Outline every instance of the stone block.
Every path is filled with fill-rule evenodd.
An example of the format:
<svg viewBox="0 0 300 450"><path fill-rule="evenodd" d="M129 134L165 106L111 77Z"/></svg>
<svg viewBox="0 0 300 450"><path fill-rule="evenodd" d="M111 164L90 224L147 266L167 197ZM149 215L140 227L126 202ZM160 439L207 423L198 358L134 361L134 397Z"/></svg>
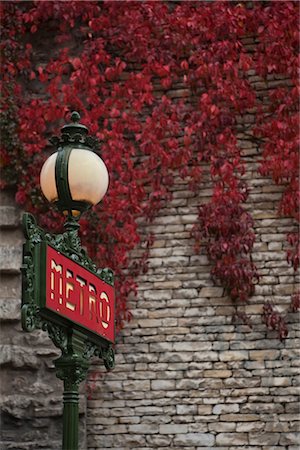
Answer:
<svg viewBox="0 0 300 450"><path fill-rule="evenodd" d="M141 328L157 328L161 327L162 323L162 320L160 319L140 319L136 321Z"/></svg>
<svg viewBox="0 0 300 450"><path fill-rule="evenodd" d="M177 405L176 408L177 415L185 415L189 414L193 415L197 413L197 405L189 405L184 404L180 405Z"/></svg>
<svg viewBox="0 0 300 450"><path fill-rule="evenodd" d="M170 300L172 297L172 290L162 290L160 289L156 290L152 289L148 291L145 291L144 294L144 299L147 300L160 300L158 301L166 300Z"/></svg>
<svg viewBox="0 0 300 450"><path fill-rule="evenodd" d="M246 433L218 433L216 437L216 442L217 446L231 446L229 445L236 446L243 446L248 444L248 434Z"/></svg>
<svg viewBox="0 0 300 450"><path fill-rule="evenodd" d="M227 362L234 361L244 361L249 359L249 355L248 351L225 351L220 353L220 360L223 361L229 361Z"/></svg>
<svg viewBox="0 0 300 450"><path fill-rule="evenodd" d="M284 406L280 404L276 403L272 403L266 402L263 403L259 402L256 403L252 402L254 403L249 403L241 406L240 410L242 414L245 413L250 413L264 414L262 413L271 414L280 414L284 412ZM272 399L269 400L272 401Z"/></svg>
<svg viewBox="0 0 300 450"><path fill-rule="evenodd" d="M132 381L124 381L123 383L123 387L124 391L149 391L150 389L150 381L148 380L134 380Z"/></svg>
<svg viewBox="0 0 300 450"><path fill-rule="evenodd" d="M212 414L212 405L199 405L198 408L198 415L208 415Z"/></svg>
<svg viewBox="0 0 300 450"><path fill-rule="evenodd" d="M214 406L213 409L212 413L217 415L231 413L235 413L239 412L239 408L240 409L238 404L218 404Z"/></svg>
<svg viewBox="0 0 300 450"><path fill-rule="evenodd" d="M263 361L270 360L270 361L278 359L280 352L279 350L274 350L264 349L262 350L254 350L249 352L249 357L250 360L259 361Z"/></svg>
<svg viewBox="0 0 300 450"><path fill-rule="evenodd" d="M204 352L199 352L195 353L193 357L193 361L197 361L195 362L202 361L217 361L219 360L219 356L218 352L210 351L202 351Z"/></svg>
<svg viewBox="0 0 300 450"><path fill-rule="evenodd" d="M212 344L211 342L197 341L187 341L183 342L177 342L173 344L173 350L178 352L195 351L200 351L198 350L204 351L208 351L212 349Z"/></svg>
<svg viewBox="0 0 300 450"><path fill-rule="evenodd" d="M219 433L224 432L232 432L236 431L237 426L236 423L222 422L219 421L215 423L209 423L208 426L208 430L211 432L215 432Z"/></svg>
<svg viewBox="0 0 300 450"><path fill-rule="evenodd" d="M261 385L264 386L271 386L269 387L276 386L290 386L292 381L293 380L289 377L276 377L270 376L272 377L262 377L261 381Z"/></svg>
<svg viewBox="0 0 300 450"><path fill-rule="evenodd" d="M123 434L127 433L127 426L123 424L114 424L107 427L104 427L102 432L104 435L107 434L115 434L113 435Z"/></svg>
<svg viewBox="0 0 300 450"><path fill-rule="evenodd" d="M161 414L162 410L161 407L155 406L150 406L146 405L144 406L137 406L135 409L136 414L137 414L140 416L144 416L145 414L150 415L157 415Z"/></svg>
<svg viewBox="0 0 300 450"><path fill-rule="evenodd" d="M153 284L153 288L156 289L163 289L164 291L170 289L177 289L181 287L182 287L182 281L176 280L165 280L167 281L156 282Z"/></svg>
<svg viewBox="0 0 300 450"><path fill-rule="evenodd" d="M162 391L169 390L174 390L175 386L175 380L152 380L151 383L151 389L154 390L164 390Z"/></svg>
<svg viewBox="0 0 300 450"><path fill-rule="evenodd" d="M180 216L176 215L170 215L166 216L156 217L155 221L155 225L167 225L165 226L174 225L179 225L182 223L181 218Z"/></svg>
<svg viewBox="0 0 300 450"><path fill-rule="evenodd" d="M208 298L217 297L222 297L223 295L224 289L220 287L203 287L200 292L199 296L200 298L204 297Z"/></svg>
<svg viewBox="0 0 300 450"><path fill-rule="evenodd" d="M138 424L134 425L129 425L128 428L129 433L139 434L143 435L152 434L158 434L159 427L155 424Z"/></svg>
<svg viewBox="0 0 300 450"><path fill-rule="evenodd" d="M189 263L189 257L185 256L173 256L169 257L165 257L162 261L163 267L186 267Z"/></svg>
<svg viewBox="0 0 300 450"><path fill-rule="evenodd" d="M232 376L232 371L230 370L205 370L203 376L209 378L228 378Z"/></svg>
<svg viewBox="0 0 300 450"><path fill-rule="evenodd" d="M185 424L165 424L159 426L159 433L162 434L170 434L187 433L188 431L188 426Z"/></svg>
<svg viewBox="0 0 300 450"><path fill-rule="evenodd" d="M147 439L147 444L151 445L151 448L156 448L154 449L163 448L170 446L171 442L171 438L165 435L164 436L156 435L148 435L146 441ZM148 446L147 449L149 448Z"/></svg>
<svg viewBox="0 0 300 450"><path fill-rule="evenodd" d="M209 433L187 433L185 434L177 434L174 439L174 444L183 447L189 446L206 447L212 448L212 447L215 443L215 437L213 434Z"/></svg>
<svg viewBox="0 0 300 450"><path fill-rule="evenodd" d="M34 355L32 349L28 348L5 344L0 346L0 365L10 365L14 368L29 368L37 370L40 366L40 362L38 358Z"/></svg>
<svg viewBox="0 0 300 450"><path fill-rule="evenodd" d="M118 419L119 423L128 424L136 424L140 423L141 419L139 416L128 417L126 416L124 417L119 417Z"/></svg>
<svg viewBox="0 0 300 450"><path fill-rule="evenodd" d="M204 379L183 379L176 382L176 389L179 390L189 390L198 389L201 387L205 387L206 380Z"/></svg>
<svg viewBox="0 0 300 450"><path fill-rule="evenodd" d="M173 294L172 298L177 299L185 299L183 300L197 298L198 296L198 294L197 289L189 288L191 289L177 289Z"/></svg>
<svg viewBox="0 0 300 450"><path fill-rule="evenodd" d="M181 218L181 223L186 224L195 224L198 218L198 215L196 214L188 214L186 215L182 215Z"/></svg>
<svg viewBox="0 0 300 450"><path fill-rule="evenodd" d="M299 445L300 439L300 432L297 432L293 433L281 433L280 435L280 439L279 444L283 446L288 446L295 445L295 446Z"/></svg>
<svg viewBox="0 0 300 450"><path fill-rule="evenodd" d="M148 266L150 269L154 269L162 266L162 259L160 258L156 258L150 257L148 261Z"/></svg>
<svg viewBox="0 0 300 450"><path fill-rule="evenodd" d="M7 273L17 274L20 273L20 269L22 260L22 250L21 246L17 247L1 245L0 248L0 271Z"/></svg>
<svg viewBox="0 0 300 450"><path fill-rule="evenodd" d="M207 306L207 307L187 308L186 309L184 315L184 317L199 317L199 319L207 316L211 317L216 315L216 313L215 308ZM212 319L206 319L204 320L208 320L212 321Z"/></svg>
<svg viewBox="0 0 300 450"><path fill-rule="evenodd" d="M14 206L8 206L2 205L4 206L0 206L0 228L16 228L20 223L20 211Z"/></svg>
<svg viewBox="0 0 300 450"><path fill-rule="evenodd" d="M151 344L150 345L150 352L162 352L171 351L173 347L173 344L168 342L159 342Z"/></svg>
<svg viewBox="0 0 300 450"><path fill-rule="evenodd" d="M221 415L220 418L221 421L232 422L239 422L243 421L244 422L253 422L258 421L260 420L260 416L258 412L258 414L245 414L242 413L238 414L229 414Z"/></svg>
<svg viewBox="0 0 300 450"><path fill-rule="evenodd" d="M20 320L21 314L21 300L13 298L1 298L0 303L0 321L15 321Z"/></svg>
<svg viewBox="0 0 300 450"><path fill-rule="evenodd" d="M273 446L278 444L279 443L280 435L279 433L269 433L263 432L259 433L255 433L251 432L253 433L249 433L249 441L250 445L258 445L263 446L261 445Z"/></svg>
<svg viewBox="0 0 300 450"><path fill-rule="evenodd" d="M165 319L177 317L182 317L182 316L184 312L184 308L172 308L168 307L170 308L161 308L157 309L154 311L149 311L148 314L149 319L154 318L167 318Z"/></svg>

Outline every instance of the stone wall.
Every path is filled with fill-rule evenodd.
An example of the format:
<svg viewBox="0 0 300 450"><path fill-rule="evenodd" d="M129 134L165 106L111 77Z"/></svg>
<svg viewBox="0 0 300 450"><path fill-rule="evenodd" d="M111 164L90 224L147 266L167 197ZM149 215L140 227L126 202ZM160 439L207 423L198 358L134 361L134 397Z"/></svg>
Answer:
<svg viewBox="0 0 300 450"><path fill-rule="evenodd" d="M1 425L0 450L7 450L57 450L61 448L62 432L62 382L56 378L53 360L59 356L59 352L52 343L44 331L25 333L21 328L20 318L21 296L21 278L20 271L22 256L22 244L24 240L20 225L21 211L15 206L13 193L7 192L1 192L0 205L0 263L1 283L0 306L0 332L1 340L0 352L1 408ZM81 418L80 429L80 443L82 449L86 449L86 438L85 421L86 399L82 393L80 405Z"/></svg>
<svg viewBox="0 0 300 450"><path fill-rule="evenodd" d="M222 287L213 284L209 276L210 266L204 251L199 256L195 255L189 232L196 219L198 202L205 201L211 192L208 182L204 182L199 195L191 193L184 182L177 180L172 201L161 212L150 229L155 235L155 242L150 256L149 272L140 278L138 296L131 303L133 318L118 338L116 369L106 376L97 365L90 381L94 388L92 399L88 401L88 450L100 450L109 448L137 450L162 449L166 448L192 450L210 449L227 450L247 449L256 450L295 450L299 448L297 437L299 414L298 392L299 364L297 357L299 346L299 327L297 314L288 313L289 338L281 343L274 332L268 332L261 320L262 305L267 300L274 302L279 310L287 310L291 295L296 288L294 272L286 263L285 235L294 228L290 219L277 217L277 204L282 190L257 174L257 150L247 140L241 143L247 165L246 179L251 189L248 205L255 219L256 244L253 259L259 270L261 277L254 296L244 310L252 316L253 328L232 323L233 308ZM143 251L139 249L134 255L137 259Z"/></svg>
<svg viewBox="0 0 300 450"><path fill-rule="evenodd" d="M284 343L279 341L275 333L267 331L261 320L262 306L267 299L275 303L279 310L287 311L291 295L297 287L294 273L286 261L285 236L296 228L290 219L277 217L278 202L282 189L257 174L259 152L242 132L243 126L251 124L255 118L249 113L240 120L240 143L247 166L246 178L251 190L247 206L255 219L256 242L253 257L261 275L255 294L244 310L252 316L253 330L244 325L232 323L233 308L221 287L213 284L210 277L210 266L204 250L200 255L195 255L190 230L197 218L197 204L207 201L212 191L206 178L198 195L190 193L185 182L178 178L173 190L173 199L160 213L153 225L147 227L155 236L147 274L140 277L138 296L130 302L133 318L118 337L115 370L107 374L101 365L94 364L90 373L90 386L92 390L85 415L86 397L81 396L81 448L92 450L116 449L123 450L177 449L192 450L210 449L227 450L296 450L299 413L298 393L299 363L299 326L297 314L288 313L289 335ZM0 448L20 450L58 450L61 446L62 418L62 384L55 376L53 361L59 354L44 332L23 333L20 323L20 274L22 234L20 228L20 211L15 207L12 193L4 192L1 199L1 288L0 303L1 337L1 397L2 419ZM262 100L268 88L287 81L271 80L268 85L252 73L251 80ZM188 96L188 92L179 86L169 95ZM139 249L131 257L139 259L143 249Z"/></svg>
<svg viewBox="0 0 300 450"><path fill-rule="evenodd" d="M255 450L296 450L299 410L297 381L299 372L297 353L299 347L297 315L288 313L289 338L282 344L273 332L267 332L260 316L264 300L272 300L280 310L286 310L296 284L294 273L286 262L285 235L294 228L291 219L277 217L277 203L282 190L257 174L257 151L245 141L241 141L248 169L246 177L251 189L248 207L254 212L256 240L253 258L262 276L255 295L245 309L252 317L253 329L232 323L233 308L220 287L213 284L209 276L210 267L204 250L199 256L195 255L189 232L196 218L196 205L208 198L211 192L209 183L205 180L198 196L192 194L182 180L178 179L174 189L172 202L164 208L149 229L156 235L151 254L148 273L140 278L138 296L131 303L133 318L118 338L115 370L107 374L101 365L94 365L90 374L91 397L88 401L87 422L81 421L81 449L95 450L111 448L122 450L178 449L197 450L206 448L224 450L250 449ZM61 445L62 419L62 386L55 376L53 360L59 354L44 332L24 333L20 325L20 274L22 234L20 228L20 212L14 205L12 194L5 192L1 199L1 357L2 419L0 449L38 449L57 450ZM85 398L82 394L81 411L84 420ZM139 258L142 252L140 248L132 257Z"/></svg>
<svg viewBox="0 0 300 450"><path fill-rule="evenodd" d="M151 226L141 223L141 227L154 233L155 240L151 253L148 273L140 277L138 295L131 303L133 318L118 338L116 368L109 374L105 374L100 366L94 366L90 376L90 383L94 390L88 405L87 437L89 450L103 450L109 448L121 450L162 450L166 448L190 450L212 449L225 450L294 450L299 449L299 347L299 316L289 312L288 308L292 294L298 289L297 280L293 270L286 262L286 234L297 229L290 218L278 218L278 204L283 188L274 185L270 179L262 178L258 172L260 150L245 132L253 124L255 111L250 111L239 119L239 143L247 169L245 178L250 188L250 196L245 207L250 210L255 222L256 243L254 248L253 259L260 273L260 281L250 302L240 309L251 316L253 329L241 324L232 323L233 306L221 287L214 284L210 277L210 267L204 248L200 255L195 255L190 231L197 218L197 205L205 202L211 194L211 186L206 176L199 193L195 194L188 190L186 183L178 178L173 190L173 200L164 208ZM264 301L271 301L279 311L287 312L289 335L285 342L279 342L275 332L267 331L261 317ZM251 70L248 77L262 103L267 102L268 90L290 82L270 75L267 82L261 79ZM251 53L255 45L253 39L245 39L245 45ZM178 86L177 95L186 97L190 94ZM143 252L141 248L132 255L138 259Z"/></svg>

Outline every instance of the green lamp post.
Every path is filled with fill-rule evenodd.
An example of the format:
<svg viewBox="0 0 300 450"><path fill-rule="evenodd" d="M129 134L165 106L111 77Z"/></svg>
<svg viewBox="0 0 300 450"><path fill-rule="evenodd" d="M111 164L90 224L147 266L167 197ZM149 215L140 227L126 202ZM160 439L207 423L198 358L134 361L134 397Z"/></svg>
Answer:
<svg viewBox="0 0 300 450"><path fill-rule="evenodd" d="M113 272L109 268L98 269L82 247L78 233L79 225L78 220L84 211L101 201L107 190L109 179L106 167L101 158L93 151L96 140L88 134L88 129L79 123L80 117L76 111L71 114L72 123L64 126L60 137L53 137L50 141L58 150L48 158L42 169L40 178L42 191L47 199L54 204L66 216L65 233L53 235L38 227L35 218L26 212L23 217L23 227L26 240L23 249L22 280L22 328L28 332L38 328L45 330L55 345L61 349L61 356L55 360L56 376L64 381L63 436L62 450L78 450L79 383L86 378L91 356L100 356L108 370L114 368L114 354L113 347L115 336Z"/></svg>

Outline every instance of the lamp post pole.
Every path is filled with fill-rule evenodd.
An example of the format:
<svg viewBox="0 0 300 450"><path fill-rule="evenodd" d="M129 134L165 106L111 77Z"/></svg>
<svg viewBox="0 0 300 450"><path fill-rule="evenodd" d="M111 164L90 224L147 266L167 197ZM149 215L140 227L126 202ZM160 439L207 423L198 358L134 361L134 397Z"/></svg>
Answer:
<svg viewBox="0 0 300 450"><path fill-rule="evenodd" d="M63 380L64 385L63 402L63 450L78 450L78 430L79 408L79 395L78 391L79 383L85 379L89 365L88 360L82 356L84 351L84 336L78 332L74 332L69 338L68 349L70 350L55 361L55 365L57 372L57 377Z"/></svg>
<svg viewBox="0 0 300 450"><path fill-rule="evenodd" d="M86 377L92 355L100 357L108 371L114 367L114 354L113 347L115 335L113 272L109 268L99 269L89 257L81 244L78 234L79 225L78 221L82 213L102 199L108 187L108 175L105 163L92 151L96 141L89 136L87 128L79 122L80 116L75 111L71 117L73 123L63 126L61 137L54 137L51 141L57 148L57 152L50 156L43 166L41 174L41 188L46 198L55 204L66 217L65 230L63 234L53 235L40 228L31 214L25 213L23 217L23 228L26 241L23 248L22 279L22 326L25 331L30 332L37 328L47 331L51 340L61 351L61 356L54 361L57 377L64 382L63 405L63 429L62 450L78 450L79 394L79 385Z"/></svg>

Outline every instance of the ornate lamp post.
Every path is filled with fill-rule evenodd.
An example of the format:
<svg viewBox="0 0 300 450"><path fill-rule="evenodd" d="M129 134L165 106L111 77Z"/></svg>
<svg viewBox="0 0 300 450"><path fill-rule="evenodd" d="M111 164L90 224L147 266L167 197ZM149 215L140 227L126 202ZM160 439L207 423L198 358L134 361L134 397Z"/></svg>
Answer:
<svg viewBox="0 0 300 450"><path fill-rule="evenodd" d="M80 382L85 379L89 365L89 358L94 355L102 358L107 369L114 368L114 353L112 348L115 333L114 322L114 302L113 273L109 268L98 269L82 247L78 234L78 221L82 213L102 199L108 187L109 178L105 164L93 150L96 140L88 135L88 129L79 123L80 117L76 111L71 114L72 123L64 126L60 137L54 137L49 141L57 147L57 152L51 155L45 163L41 172L41 188L46 198L57 206L66 217L65 232L59 235L52 235L37 226L35 218L31 214L25 213L23 219L23 225L26 241L23 248L22 319L22 326L25 331L31 331L37 328L47 331L52 341L62 352L61 356L54 361L57 370L56 376L64 381L63 440L62 450L78 450L78 404L79 400L78 387Z"/></svg>

